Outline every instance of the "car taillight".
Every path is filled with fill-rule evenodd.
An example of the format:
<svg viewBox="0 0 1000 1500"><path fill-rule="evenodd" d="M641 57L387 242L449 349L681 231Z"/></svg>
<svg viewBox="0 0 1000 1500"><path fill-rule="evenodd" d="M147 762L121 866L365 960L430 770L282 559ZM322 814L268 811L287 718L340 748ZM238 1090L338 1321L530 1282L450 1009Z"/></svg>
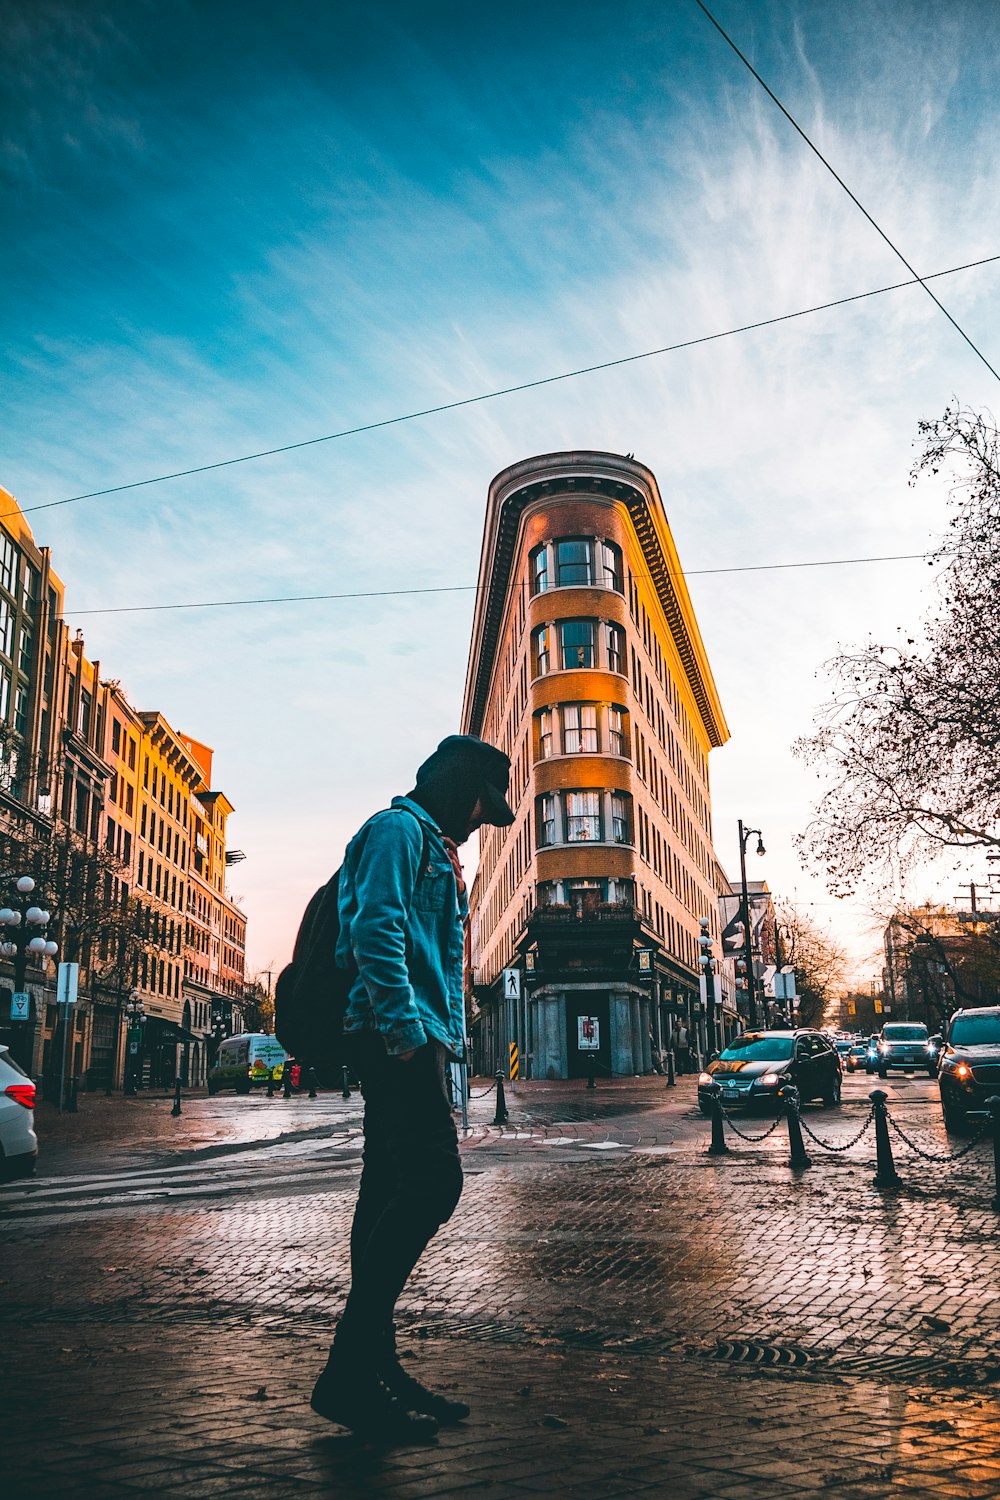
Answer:
<svg viewBox="0 0 1000 1500"><path fill-rule="evenodd" d="M10 1084L5 1091L7 1096L16 1102L27 1108L33 1108L35 1103L35 1085L31 1082Z"/></svg>

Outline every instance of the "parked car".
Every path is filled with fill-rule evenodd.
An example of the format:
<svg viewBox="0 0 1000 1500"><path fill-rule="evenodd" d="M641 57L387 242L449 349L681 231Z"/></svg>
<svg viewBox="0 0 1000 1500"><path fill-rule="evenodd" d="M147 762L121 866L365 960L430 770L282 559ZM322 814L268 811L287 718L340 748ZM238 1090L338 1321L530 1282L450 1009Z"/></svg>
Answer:
<svg viewBox="0 0 1000 1500"><path fill-rule="evenodd" d="M880 1078L887 1078L890 1068L899 1068L909 1072L919 1068L934 1076L937 1068L930 1055L928 1028L923 1023L907 1022L891 1022L883 1025L879 1040L877 1070Z"/></svg>
<svg viewBox="0 0 1000 1500"><path fill-rule="evenodd" d="M38 1143L34 1128L35 1084L14 1059L6 1045L0 1044L0 1179L5 1180L30 1174L34 1171L38 1152Z"/></svg>
<svg viewBox="0 0 1000 1500"><path fill-rule="evenodd" d="M864 1041L858 1041L851 1046L846 1057L846 1067L850 1073L864 1068L868 1072L868 1057L869 1043Z"/></svg>
<svg viewBox="0 0 1000 1500"><path fill-rule="evenodd" d="M947 1130L958 1130L966 1125L970 1110L982 1110L989 1096L1000 1095L1000 1006L957 1010L950 1019L938 1075L941 1103Z"/></svg>
<svg viewBox="0 0 1000 1500"><path fill-rule="evenodd" d="M842 1065L835 1045L819 1032L810 1030L787 1031L749 1032L734 1039L700 1077L698 1090L699 1106L704 1114L710 1113L710 1090L716 1083L721 1087L723 1103L728 1107L736 1105L747 1107L762 1103L775 1107L779 1090L790 1083L797 1087L802 1102L818 1098L831 1107L841 1102Z"/></svg>
<svg viewBox="0 0 1000 1500"><path fill-rule="evenodd" d="M246 1033L227 1038L220 1043L216 1060L207 1077L208 1090L211 1095L224 1088L234 1088L239 1094L249 1094L253 1086L266 1086L269 1079L276 1083L281 1081L287 1055L274 1035L262 1033Z"/></svg>

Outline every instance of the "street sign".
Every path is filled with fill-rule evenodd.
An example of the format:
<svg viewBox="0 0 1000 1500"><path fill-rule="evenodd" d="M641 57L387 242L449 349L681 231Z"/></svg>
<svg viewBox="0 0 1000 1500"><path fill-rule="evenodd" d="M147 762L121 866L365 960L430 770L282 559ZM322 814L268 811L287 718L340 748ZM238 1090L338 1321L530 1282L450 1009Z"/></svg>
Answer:
<svg viewBox="0 0 1000 1500"><path fill-rule="evenodd" d="M521 971L517 968L505 968L503 972L503 990L504 998L519 1000L521 996Z"/></svg>
<svg viewBox="0 0 1000 1500"><path fill-rule="evenodd" d="M598 1051L600 1047L600 1021L598 1017L586 1016L578 1016L578 1050L583 1051Z"/></svg>
<svg viewBox="0 0 1000 1500"><path fill-rule="evenodd" d="M29 993L23 992L14 992L11 999L11 1020L31 1020L30 1007L31 997Z"/></svg>
<svg viewBox="0 0 1000 1500"><path fill-rule="evenodd" d="M79 964L62 962L58 965L57 980L57 1003L61 1005L71 1005L77 1003L78 993L78 986Z"/></svg>
<svg viewBox="0 0 1000 1500"><path fill-rule="evenodd" d="M638 950L638 966L639 972L647 974L652 972L652 961L653 957L652 950L644 949Z"/></svg>

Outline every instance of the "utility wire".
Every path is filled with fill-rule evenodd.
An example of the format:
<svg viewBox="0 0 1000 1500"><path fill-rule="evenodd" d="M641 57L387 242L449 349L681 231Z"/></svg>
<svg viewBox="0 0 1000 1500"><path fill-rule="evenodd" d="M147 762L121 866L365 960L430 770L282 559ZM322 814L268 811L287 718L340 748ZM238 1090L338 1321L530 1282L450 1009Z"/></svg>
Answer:
<svg viewBox="0 0 1000 1500"><path fill-rule="evenodd" d="M462 592L479 592L480 585L462 585L336 593L202 601L134 606L113 606L74 610L66 619L92 615L159 612L257 606L275 604L336 601L446 594ZM674 571L668 575L677 579L728 574L915 560L924 560L929 554L921 553L766 564ZM632 575L648 578L652 575Z"/></svg>
<svg viewBox="0 0 1000 1500"><path fill-rule="evenodd" d="M336 431L332 433L272 448L77 495L20 509L20 514L29 514L213 471L370 432L557 383L732 337L736 335L776 325L915 285L927 286L925 282L997 262L1000 255L994 255L919 277L913 272L913 278L790 312L664 346L418 410ZM0 513L0 520L19 512Z"/></svg>
<svg viewBox="0 0 1000 1500"><path fill-rule="evenodd" d="M927 284L929 277L921 277L898 247L883 230L769 86L707 7L702 0L693 1L745 66L809 148L830 173L886 244L921 286L978 358L999 382L1000 374L968 335Z"/></svg>

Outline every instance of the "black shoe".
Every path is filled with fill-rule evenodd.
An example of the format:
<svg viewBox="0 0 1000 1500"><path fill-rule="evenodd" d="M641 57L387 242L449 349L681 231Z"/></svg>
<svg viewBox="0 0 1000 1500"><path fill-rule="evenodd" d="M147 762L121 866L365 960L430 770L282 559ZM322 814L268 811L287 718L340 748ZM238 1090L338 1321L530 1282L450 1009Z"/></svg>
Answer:
<svg viewBox="0 0 1000 1500"><path fill-rule="evenodd" d="M328 1366L321 1374L315 1385L310 1402L312 1410L328 1420L348 1428L364 1441L387 1445L434 1441L439 1423L428 1414L414 1414L398 1401L373 1374L357 1369L336 1370Z"/></svg>
<svg viewBox="0 0 1000 1500"><path fill-rule="evenodd" d="M464 1402L451 1400L428 1389L406 1371L394 1357L379 1368L380 1380L400 1406L408 1411L425 1414L441 1425L454 1425L468 1418L472 1409Z"/></svg>

